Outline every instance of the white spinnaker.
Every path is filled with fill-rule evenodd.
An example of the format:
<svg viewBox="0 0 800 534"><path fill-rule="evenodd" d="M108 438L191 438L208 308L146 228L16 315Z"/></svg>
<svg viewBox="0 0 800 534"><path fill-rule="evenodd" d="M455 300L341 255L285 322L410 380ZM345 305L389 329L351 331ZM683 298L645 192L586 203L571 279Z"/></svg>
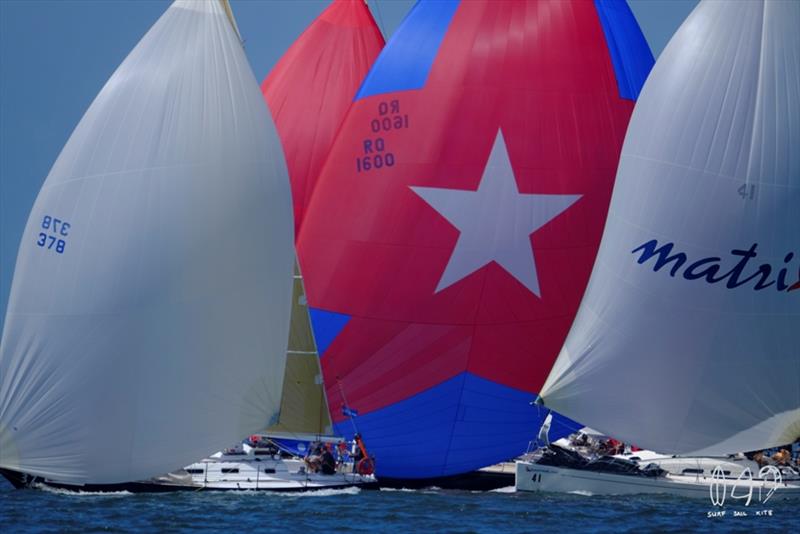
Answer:
<svg viewBox="0 0 800 534"><path fill-rule="evenodd" d="M240 43L220 2L177 1L168 9L115 72L85 114L56 161L35 202L20 245L0 352L0 466L67 483L113 483L140 479L178 468L270 425L279 411L292 293L293 239L290 187L280 142Z"/></svg>
<svg viewBox="0 0 800 534"><path fill-rule="evenodd" d="M761 263L771 263L773 282L781 268L787 268L786 283L796 283L800 272L800 35L800 1L704 2L686 20L659 58L639 98L625 140L609 215L595 267L580 309L564 347L541 393L548 407L608 434L646 448L672 453L727 453L759 449L793 441L800 433L800 291L778 291L775 285L756 291L755 280L736 288L726 288L727 281L687 280L683 275L688 265L704 258L721 258L718 277L733 269L738 259L730 250L746 250L757 242L757 257L750 260L740 280L756 272ZM634 249L653 239L675 245L671 253L684 252L689 260L671 277L672 262L654 272L655 257L640 265Z"/></svg>

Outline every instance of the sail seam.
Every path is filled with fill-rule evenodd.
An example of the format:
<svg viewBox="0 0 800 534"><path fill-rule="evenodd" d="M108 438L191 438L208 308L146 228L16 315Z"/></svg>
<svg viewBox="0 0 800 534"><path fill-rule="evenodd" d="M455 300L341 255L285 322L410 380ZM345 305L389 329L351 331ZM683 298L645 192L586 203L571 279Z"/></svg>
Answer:
<svg viewBox="0 0 800 534"><path fill-rule="evenodd" d="M763 2L761 13L761 28L758 72L755 101L755 110L752 127L751 127L746 175L744 180L746 185L751 184L751 176L753 171L754 145L756 132L762 112L761 96L763 83L764 55L765 53L765 35L764 30L766 19L767 2Z"/></svg>

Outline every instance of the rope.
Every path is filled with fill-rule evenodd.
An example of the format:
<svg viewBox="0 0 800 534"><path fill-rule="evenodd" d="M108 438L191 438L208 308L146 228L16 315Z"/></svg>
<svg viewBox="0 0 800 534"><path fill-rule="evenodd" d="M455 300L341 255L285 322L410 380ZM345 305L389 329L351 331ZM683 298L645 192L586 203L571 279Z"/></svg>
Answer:
<svg viewBox="0 0 800 534"><path fill-rule="evenodd" d="M348 410L352 415L352 410L347 400L342 386L341 381L339 376L337 376L337 384L339 388L342 398L344 402L344 405ZM355 421L355 418L351 415L348 415L354 430L354 434L359 434Z"/></svg>

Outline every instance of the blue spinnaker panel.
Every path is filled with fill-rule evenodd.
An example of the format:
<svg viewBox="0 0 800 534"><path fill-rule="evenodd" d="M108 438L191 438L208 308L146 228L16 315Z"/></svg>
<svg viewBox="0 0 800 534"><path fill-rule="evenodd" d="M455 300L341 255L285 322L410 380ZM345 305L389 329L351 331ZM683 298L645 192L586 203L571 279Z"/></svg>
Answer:
<svg viewBox="0 0 800 534"><path fill-rule="evenodd" d="M595 4L607 42L609 52L611 56L621 97L636 100L647 77L654 64L654 58L633 14L625 0L594 0Z"/></svg>
<svg viewBox="0 0 800 534"><path fill-rule="evenodd" d="M532 437L536 435L547 412L529 404L534 399L529 393L504 386L465 372L430 389L381 410L359 416L356 420L358 430L365 438L370 454L375 456L377 476L396 478L419 478L451 475L471 471L497 462L498 458L511 459L525 453ZM554 413L550 434L551 441L579 430L583 426ZM336 433L351 439L354 431L351 421L344 421L334 426Z"/></svg>
<svg viewBox="0 0 800 534"><path fill-rule="evenodd" d="M350 319L348 315L309 307L309 314L316 344L318 353L321 357L331 343L346 325Z"/></svg>
<svg viewBox="0 0 800 534"><path fill-rule="evenodd" d="M451 20L459 4L459 0L441 0L434 2L417 2L398 28L386 47L375 62L357 94L356 100L372 95L420 88L424 86L429 72Z"/></svg>

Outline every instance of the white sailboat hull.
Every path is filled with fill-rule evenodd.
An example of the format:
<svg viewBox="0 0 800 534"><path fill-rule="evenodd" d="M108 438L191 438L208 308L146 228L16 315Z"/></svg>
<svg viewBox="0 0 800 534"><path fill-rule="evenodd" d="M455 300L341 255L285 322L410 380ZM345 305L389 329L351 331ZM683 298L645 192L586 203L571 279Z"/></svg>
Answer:
<svg viewBox="0 0 800 534"><path fill-rule="evenodd" d="M649 477L599 472L541 465L532 462L518 461L516 465L515 488L519 491L567 493L587 495L665 494L692 498L711 499L712 484L719 484L720 480L713 477L669 474L657 477ZM728 479L726 483L728 498L735 482L736 486L736 495L746 495L752 485L753 490L752 503L765 502L768 491L774 486L772 481L757 479L750 481L737 481ZM800 485L796 482L781 482L767 502L800 499Z"/></svg>
<svg viewBox="0 0 800 534"><path fill-rule="evenodd" d="M304 461L299 459L288 459L248 455L244 455L238 458L234 455L224 455L218 458L212 457L186 467L185 471L191 475L192 485L198 489L212 490L307 491L322 489L332 489L359 486L371 486L377 484L374 475L362 475L352 472L352 466L344 466L333 475L307 472Z"/></svg>

